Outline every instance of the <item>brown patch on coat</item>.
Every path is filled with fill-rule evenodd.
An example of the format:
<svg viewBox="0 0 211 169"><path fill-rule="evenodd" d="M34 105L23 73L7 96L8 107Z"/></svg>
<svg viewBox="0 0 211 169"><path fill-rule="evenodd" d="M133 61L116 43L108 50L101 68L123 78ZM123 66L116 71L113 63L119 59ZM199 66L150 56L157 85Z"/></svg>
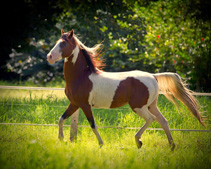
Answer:
<svg viewBox="0 0 211 169"><path fill-rule="evenodd" d="M140 80L136 79L133 77L128 77L128 78L120 82L120 83L116 91L111 105L110 108L115 108L120 107L128 103L132 109L136 108L140 108L147 104L148 99L149 97L149 93L148 89Z"/></svg>
<svg viewBox="0 0 211 169"><path fill-rule="evenodd" d="M83 104L88 104L89 91L90 92L92 88L92 83L88 77L92 73L87 66L87 64L82 52L80 49L78 56L77 61L74 65L72 62L72 55L68 60L68 61L64 63L64 67L63 72L64 70L64 75L66 83L65 89L65 93L68 98L71 102L72 103L80 107L82 103Z"/></svg>

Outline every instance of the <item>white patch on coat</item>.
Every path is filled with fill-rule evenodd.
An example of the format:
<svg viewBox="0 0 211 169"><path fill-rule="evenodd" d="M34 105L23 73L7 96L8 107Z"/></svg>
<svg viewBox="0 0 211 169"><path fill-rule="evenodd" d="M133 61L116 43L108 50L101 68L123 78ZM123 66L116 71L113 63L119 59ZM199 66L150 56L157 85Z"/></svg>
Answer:
<svg viewBox="0 0 211 169"><path fill-rule="evenodd" d="M73 55L72 62L74 65L78 57L79 51L80 51L78 46L76 46L72 52Z"/></svg>
<svg viewBox="0 0 211 169"><path fill-rule="evenodd" d="M122 78L115 73L111 73L101 72L103 73L97 74L92 73L89 77L93 84L93 87L89 95L89 104L92 106L100 108L110 108L110 106L113 100L114 95L116 90L119 85L120 81L121 81L125 78Z"/></svg>
<svg viewBox="0 0 211 169"><path fill-rule="evenodd" d="M156 81L154 77L150 74L146 72L138 71L130 71L128 72L120 72L114 73L102 72L99 74L94 74L94 73L89 76L89 78L92 82L93 83L93 87L89 95L89 104L94 107L103 108L110 108L111 105L117 89L121 81L122 81L128 78L128 77L132 77L139 80L148 88L149 92L149 98L147 104L148 106L152 103L156 96L158 92L158 86Z"/></svg>
<svg viewBox="0 0 211 169"><path fill-rule="evenodd" d="M68 60L71 55L73 55L72 61L73 65L74 65L78 57L79 52L80 50L78 46L76 46L73 50L70 56L68 57L65 57L64 62L68 62Z"/></svg>
<svg viewBox="0 0 211 169"><path fill-rule="evenodd" d="M52 49L47 55L47 59L50 64L53 64L57 61L61 59L62 59L62 54L61 50L60 43L62 40L60 39L55 45Z"/></svg>

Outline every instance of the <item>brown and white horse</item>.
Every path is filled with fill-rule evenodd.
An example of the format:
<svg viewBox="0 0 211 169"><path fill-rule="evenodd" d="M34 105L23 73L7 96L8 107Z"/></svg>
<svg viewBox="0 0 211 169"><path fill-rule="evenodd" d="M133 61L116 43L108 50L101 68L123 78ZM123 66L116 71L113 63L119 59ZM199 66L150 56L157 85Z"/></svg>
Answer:
<svg viewBox="0 0 211 169"><path fill-rule="evenodd" d="M103 66L103 62L99 58L99 51L101 48L101 43L92 48L86 47L74 34L74 30L65 33L62 29L61 32L61 37L51 51L48 53L47 58L48 62L52 64L61 59L65 59L64 66L64 75L66 83L65 90L66 95L70 101L68 108L60 118L59 121L59 138L63 138L63 122L74 113L77 109L81 108L88 120L101 146L103 145L103 142L97 128L92 112L92 107L101 108L115 108L120 107L128 103L132 110L145 120L146 122L142 128L136 133L135 138L136 143L139 149L142 145L140 139L142 134L153 121L156 120L164 130L172 149L174 149L175 145L166 120L157 107L157 102L159 91L162 91L165 96L176 104L174 97L181 101L199 121L204 126L197 107L197 102L191 93L191 91L186 88L179 75L175 73L165 73L151 74L146 72L134 70L136 71L120 72L116 73L112 72L105 72L99 69Z"/></svg>

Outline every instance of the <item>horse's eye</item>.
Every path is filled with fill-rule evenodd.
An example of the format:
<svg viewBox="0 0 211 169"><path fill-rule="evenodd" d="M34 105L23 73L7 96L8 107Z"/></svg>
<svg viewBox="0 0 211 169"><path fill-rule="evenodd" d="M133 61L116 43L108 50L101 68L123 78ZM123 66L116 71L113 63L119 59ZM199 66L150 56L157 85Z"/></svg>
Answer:
<svg viewBox="0 0 211 169"><path fill-rule="evenodd" d="M66 46L66 42L64 41L63 41L60 43L60 47L63 48Z"/></svg>

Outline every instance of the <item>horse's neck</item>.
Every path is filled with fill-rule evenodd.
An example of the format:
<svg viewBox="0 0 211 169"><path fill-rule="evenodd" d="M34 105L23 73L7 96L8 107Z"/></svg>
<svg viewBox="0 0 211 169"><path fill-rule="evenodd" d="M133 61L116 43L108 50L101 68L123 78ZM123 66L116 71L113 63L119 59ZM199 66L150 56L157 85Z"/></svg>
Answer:
<svg viewBox="0 0 211 169"><path fill-rule="evenodd" d="M77 59L75 63L72 62L72 59L70 59L66 62L64 64L64 68L63 70L66 83L68 85L67 83L72 83L78 79L85 71L87 68L87 64L82 52L80 51L78 55Z"/></svg>

